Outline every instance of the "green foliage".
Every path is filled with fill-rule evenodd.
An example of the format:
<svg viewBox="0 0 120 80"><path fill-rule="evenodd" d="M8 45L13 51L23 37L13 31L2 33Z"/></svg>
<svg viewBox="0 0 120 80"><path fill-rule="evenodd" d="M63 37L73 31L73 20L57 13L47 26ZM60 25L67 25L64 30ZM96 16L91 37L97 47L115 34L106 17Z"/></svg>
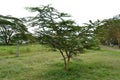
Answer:
<svg viewBox="0 0 120 80"><path fill-rule="evenodd" d="M68 70L69 63L70 59L72 56L73 55L77 55L75 54L83 52L84 48L86 48L86 46L84 45L88 45L89 40L85 43L86 39L90 38L94 38L93 37L91 33L91 32L90 28L92 27L81 27L77 25L76 24L73 20L70 19L70 15L69 15L66 13L61 13L59 12L54 8L49 5L45 6L35 7L28 8L29 10L33 12L37 12L37 15L32 17L31 16L29 20L31 23L29 24L33 27L39 26L38 27L36 30L36 33L40 39L41 42L46 44L53 48L58 49L63 57L65 66L65 69ZM92 43L89 44L90 47L94 45L91 45ZM93 40L95 39L91 39L91 41Z"/></svg>
<svg viewBox="0 0 120 80"><path fill-rule="evenodd" d="M8 44L6 45L12 44L13 39L15 42L15 40L18 41L18 40L12 38L14 35L19 34L23 35L24 34L28 32L26 27L23 23L23 21L17 18L9 16L6 16L0 15L0 40L2 44Z"/></svg>
<svg viewBox="0 0 120 80"><path fill-rule="evenodd" d="M84 31L83 31L85 35L84 42L85 40L84 45L84 47L88 49L100 49L99 45L99 43L100 45L99 40L96 34L97 28L101 25L101 21L97 20L98 21L92 22L90 19L89 23L84 23L85 25L83 28Z"/></svg>
<svg viewBox="0 0 120 80"><path fill-rule="evenodd" d="M38 14L34 17L30 19L32 21L31 25L34 26L38 26L40 27L36 30L36 34L38 34L38 35L42 41L42 42L47 44L54 48L58 48L57 49L65 51L66 49L69 53L69 49L70 50L74 49L72 50L75 51L74 48L77 48L76 45L78 46L79 44L78 45L78 40L79 36L75 34L79 33L80 27L78 26L73 25L75 24L74 21L70 20L65 20L64 18L68 17L69 15L65 13L60 13L52 7L51 8L48 4L48 6L37 7L29 8L31 11L38 12Z"/></svg>
<svg viewBox="0 0 120 80"><path fill-rule="evenodd" d="M29 33L18 33L13 35L12 38L11 42L14 43L24 44L33 43L35 42L35 38L36 37L32 36L32 34L28 32Z"/></svg>
<svg viewBox="0 0 120 80"><path fill-rule="evenodd" d="M111 45L112 44L116 45L120 45L120 34L119 36L120 32L120 17L119 19L120 16L116 16L118 17L109 18L111 19L106 19L102 21L101 20L102 25L98 26L96 30L97 37L98 37L102 44Z"/></svg>
<svg viewBox="0 0 120 80"><path fill-rule="evenodd" d="M39 13L35 16L31 18L30 17L31 25L34 26L39 26L39 27L36 31L36 35L37 33L40 38L42 43L46 43L47 44L53 48L58 49L63 57L64 59L65 67L68 71L68 67L67 67L71 56L75 54L77 54L77 52L79 52L83 51L83 47L80 43L79 32L80 34L80 28L79 26L75 26L75 22L71 20L68 20L69 15L65 13L61 13L57 11L57 10L52 7L51 8L48 4L48 6L37 7L27 8L33 12L37 12Z"/></svg>

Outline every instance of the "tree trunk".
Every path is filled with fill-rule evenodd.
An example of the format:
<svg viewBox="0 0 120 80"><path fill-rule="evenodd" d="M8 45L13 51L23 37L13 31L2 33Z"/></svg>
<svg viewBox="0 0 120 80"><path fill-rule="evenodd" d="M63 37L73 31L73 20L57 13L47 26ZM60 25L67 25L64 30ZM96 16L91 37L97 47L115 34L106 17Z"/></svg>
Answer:
<svg viewBox="0 0 120 80"><path fill-rule="evenodd" d="M5 40L5 44L8 45L9 45L9 41L8 43L7 38L3 39Z"/></svg>
<svg viewBox="0 0 120 80"><path fill-rule="evenodd" d="M118 43L118 47L120 50L120 43Z"/></svg>
<svg viewBox="0 0 120 80"><path fill-rule="evenodd" d="M68 71L69 69L69 67L70 57L67 57L67 60L65 66L65 70Z"/></svg>
<svg viewBox="0 0 120 80"><path fill-rule="evenodd" d="M17 43L16 50L16 57L19 57L19 43Z"/></svg>
<svg viewBox="0 0 120 80"><path fill-rule="evenodd" d="M118 37L117 41L118 39L118 47L120 50L120 39Z"/></svg>
<svg viewBox="0 0 120 80"><path fill-rule="evenodd" d="M69 69L70 56L66 53L66 57L64 54L62 51L63 50L59 50L63 58L64 62L64 68L67 72Z"/></svg>

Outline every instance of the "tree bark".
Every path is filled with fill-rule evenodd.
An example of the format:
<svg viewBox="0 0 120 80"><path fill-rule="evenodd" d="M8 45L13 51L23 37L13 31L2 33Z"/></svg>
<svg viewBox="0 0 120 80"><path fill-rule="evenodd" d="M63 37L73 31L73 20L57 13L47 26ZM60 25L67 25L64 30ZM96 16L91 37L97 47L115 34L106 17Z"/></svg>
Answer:
<svg viewBox="0 0 120 80"><path fill-rule="evenodd" d="M67 57L66 65L65 66L65 70L68 71L69 71L69 67L70 57Z"/></svg>
<svg viewBox="0 0 120 80"><path fill-rule="evenodd" d="M70 55L69 57L66 52L66 56L67 55L66 57L60 49L60 52L63 58L64 62L64 68L67 72L69 69Z"/></svg>
<svg viewBox="0 0 120 80"><path fill-rule="evenodd" d="M16 57L19 57L19 43L17 43L16 50Z"/></svg>
<svg viewBox="0 0 120 80"><path fill-rule="evenodd" d="M118 40L118 47L120 50L120 38L116 39Z"/></svg>

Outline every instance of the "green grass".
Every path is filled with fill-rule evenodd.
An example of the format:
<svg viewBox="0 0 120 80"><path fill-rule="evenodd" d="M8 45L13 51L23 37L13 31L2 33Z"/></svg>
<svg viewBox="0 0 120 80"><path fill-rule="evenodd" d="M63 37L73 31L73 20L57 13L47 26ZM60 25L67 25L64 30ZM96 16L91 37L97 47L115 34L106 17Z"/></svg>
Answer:
<svg viewBox="0 0 120 80"><path fill-rule="evenodd" d="M40 47L42 46L38 45L20 45L19 49L20 47L20 53L23 54L28 53L37 52L41 50ZM16 53L16 46L0 46L0 56L2 56L15 55Z"/></svg>
<svg viewBox="0 0 120 80"><path fill-rule="evenodd" d="M0 54L0 80L119 80L120 78L120 51L115 49L110 49L106 47L104 47L100 50L99 51L93 50L87 50L85 54L79 54L79 55L72 58L70 65L70 71L66 71L62 68L64 67L63 60L58 51L54 52L45 47L40 47L40 45L30 45L28 46L21 46L21 50L22 54L21 53L20 57L16 57L13 55L11 55L8 53L9 51L7 53L3 53L7 55L2 56L1 53ZM8 49L12 47L5 46L8 48L6 50L10 50ZM2 47L1 49L0 47L0 51L1 52ZM28 51L27 53L27 49L28 47ZM10 49L12 50L14 48ZM25 52L24 50L25 47ZM13 47L15 46L11 46ZM23 53L22 51L23 49ZM33 46L35 47L32 47Z"/></svg>

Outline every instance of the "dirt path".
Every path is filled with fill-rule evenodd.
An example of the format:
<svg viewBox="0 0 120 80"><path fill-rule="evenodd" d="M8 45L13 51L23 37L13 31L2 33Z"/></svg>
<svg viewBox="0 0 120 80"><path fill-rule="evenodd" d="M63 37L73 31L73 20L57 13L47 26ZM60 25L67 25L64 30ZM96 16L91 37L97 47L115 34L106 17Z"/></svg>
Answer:
<svg viewBox="0 0 120 80"><path fill-rule="evenodd" d="M113 51L117 51L120 52L120 49L116 47L112 47L106 46L101 46L101 48Z"/></svg>

